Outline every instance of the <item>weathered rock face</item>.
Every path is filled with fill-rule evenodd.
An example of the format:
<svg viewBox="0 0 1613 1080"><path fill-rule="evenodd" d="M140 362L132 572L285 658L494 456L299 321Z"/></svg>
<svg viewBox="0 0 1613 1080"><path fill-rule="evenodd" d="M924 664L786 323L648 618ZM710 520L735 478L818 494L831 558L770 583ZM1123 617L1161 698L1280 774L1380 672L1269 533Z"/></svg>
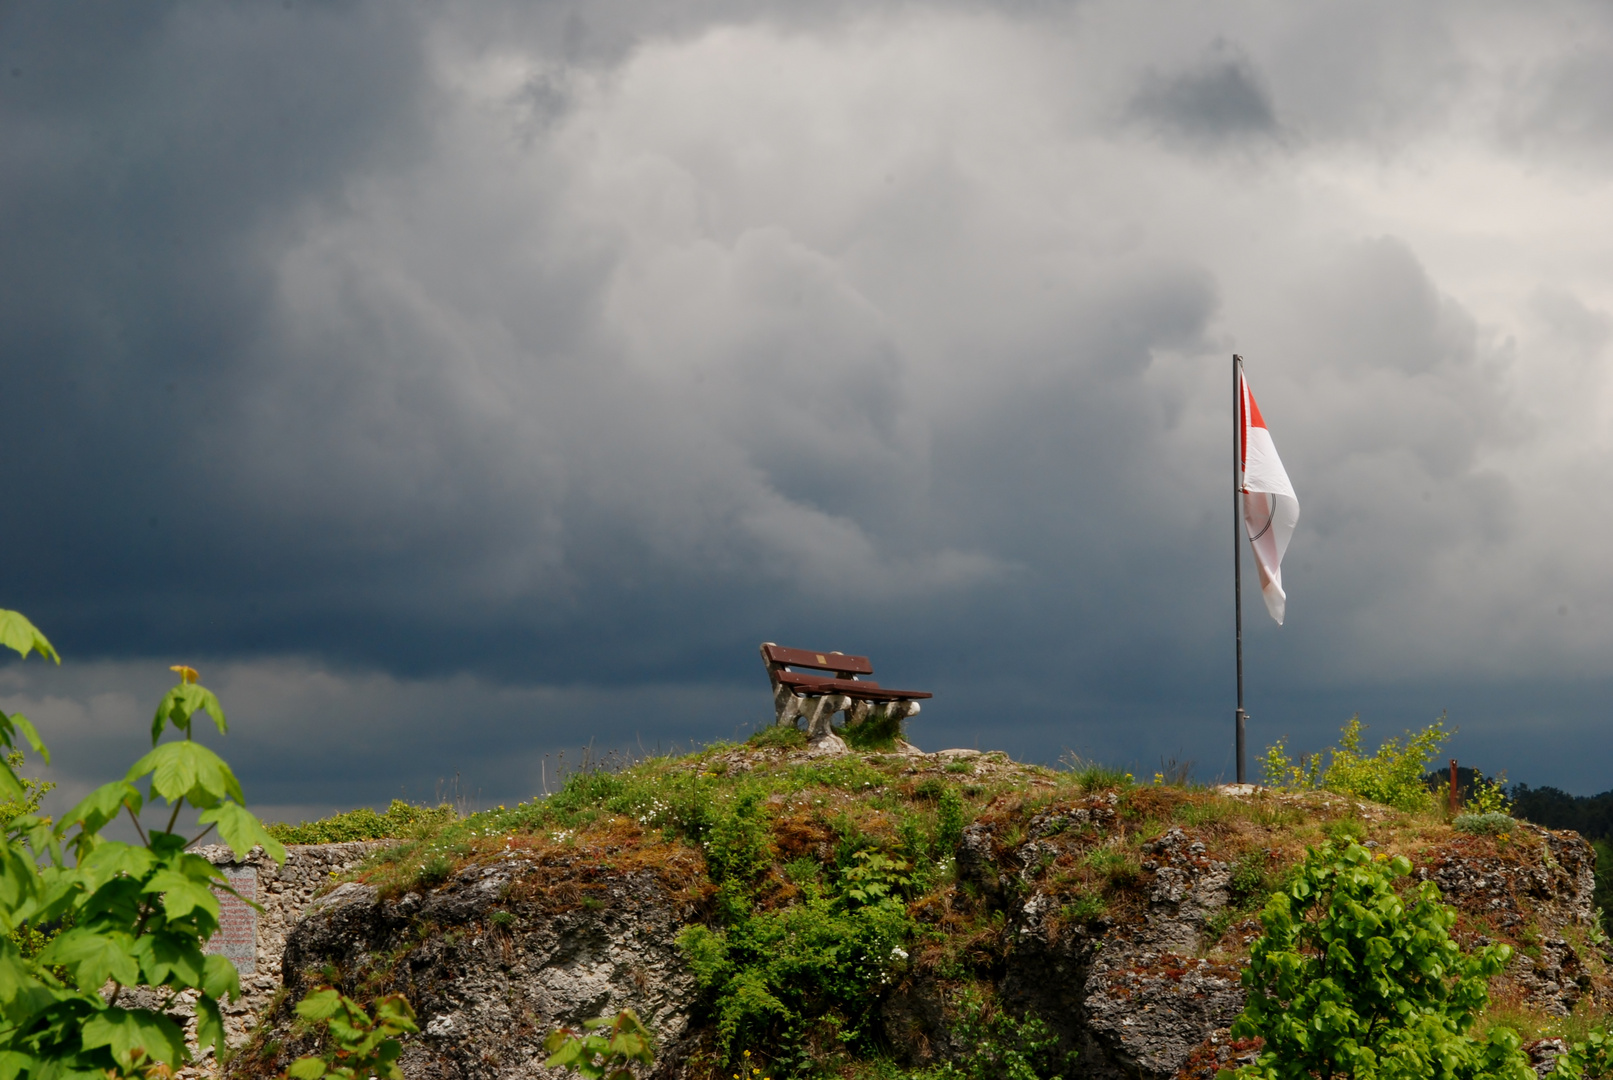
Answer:
<svg viewBox="0 0 1613 1080"><path fill-rule="evenodd" d="M417 1010L423 1033L410 1042L400 1065L411 1079L544 1076L542 1040L556 1024L576 1026L608 1010L632 1007L657 1033L663 1061L677 1063L687 1032L696 989L674 941L691 912L689 899L670 888L664 874L537 866L512 858L491 865L471 867L440 888L383 899L371 886L350 881L313 903L287 941L282 968L291 995L277 1016L280 1038L268 1054L253 1046L231 1067L231 1075L273 1075L308 1048L289 1036L289 1004L333 971L347 991L406 994Z"/></svg>
<svg viewBox="0 0 1613 1080"><path fill-rule="evenodd" d="M1030 890L1012 909L1012 944L998 992L1011 1009L1039 1014L1060 1036L1065 1049L1076 1049L1082 1077L1171 1076L1211 1033L1230 1024L1244 1006L1238 967L1201 956L1207 923L1228 905L1230 877L1226 864L1207 857L1205 845L1177 827L1144 848L1143 870L1151 874L1145 908L1138 917L1101 920L1075 933L1055 931L1056 899L1035 888L1034 869L1056 853L1048 838L1069 833L1104 833L1114 823L1114 797L1032 818L1025 843L1005 859L989 859L993 846L983 825L967 829L959 854L960 874L996 895ZM1015 864L1020 890L1007 888L1004 861ZM944 1035L926 1030L924 1042L944 1045Z"/></svg>
<svg viewBox="0 0 1613 1080"><path fill-rule="evenodd" d="M1019 847L1002 851L987 824L966 828L957 856L960 876L984 896L1005 904L1012 941L997 990L1011 1008L1040 1014L1060 1036L1064 1048L1079 1051L1079 1075L1097 1078L1195 1076L1253 1057L1252 1044L1232 1041L1228 1028L1244 1007L1240 975L1246 948L1216 952L1217 938L1245 947L1259 932L1258 922L1246 917L1228 932L1231 874L1190 829L1172 828L1143 849L1146 899L1141 911L1058 932L1056 898L1039 889L1036 869L1057 855L1062 838L1114 834L1114 798L1033 816ZM1592 982L1588 969L1604 970L1604 946L1594 944L1594 852L1579 836L1521 824L1498 852L1496 842L1454 835L1418 860L1417 875L1434 881L1461 916L1455 936L1468 948L1500 937L1522 943L1499 991L1513 1001L1556 1015L1566 1015ZM887 1036L921 1062L951 1049L937 987L909 986L894 995L886 1010ZM1357 806L1365 818L1384 817L1381 807Z"/></svg>
<svg viewBox="0 0 1613 1080"><path fill-rule="evenodd" d="M709 1070L692 1064L707 1018L675 939L680 928L702 915L699 855L683 848L685 864L635 870L583 859L531 862L516 853L468 869L439 887L383 898L369 885L349 882L313 904L287 939L282 970L293 1001L325 970L355 993L406 992L425 1030L406 1050L403 1068L411 1080L544 1075L542 1041L548 1030L628 1006L638 1011L659 1037L658 1076L700 1077ZM1213 831L1174 826L1144 846L1130 906L1074 921L1048 886L1047 868L1074 851L1088 857L1119 846L1116 797L1110 794L1045 809L1009 825L982 820L966 829L956 853L960 888L1002 915L1002 948L991 974L999 1000L1014 1011L1034 1011L1079 1055L1077 1075L1095 1078L1205 1076L1253 1051L1229 1039L1227 1028L1243 1007L1239 960L1259 927L1245 916L1229 929L1234 875L1217 857ZM1592 930L1592 850L1578 836L1521 825L1505 843L1452 835L1413 860L1461 912L1456 934L1467 946L1498 938L1527 943L1509 973L1505 993L1538 1009L1565 1014L1603 968ZM916 1064L964 1052L948 1029L947 983L919 970L891 987L883 1009L884 1033L895 1053ZM237 1075L268 1075L304 1050L289 1033L289 1001L273 1020L278 1042L271 1053L247 1052L231 1069Z"/></svg>
<svg viewBox="0 0 1613 1080"><path fill-rule="evenodd" d="M1482 945L1493 935L1521 941L1507 973L1523 1004L1564 1017L1593 983L1585 957L1581 956L1583 932L1593 925L1594 852L1579 835L1526 826L1515 833L1505 854L1488 852L1489 845L1476 840L1458 840L1446 846L1416 872L1422 879L1435 881L1444 896L1467 917L1472 937Z"/></svg>

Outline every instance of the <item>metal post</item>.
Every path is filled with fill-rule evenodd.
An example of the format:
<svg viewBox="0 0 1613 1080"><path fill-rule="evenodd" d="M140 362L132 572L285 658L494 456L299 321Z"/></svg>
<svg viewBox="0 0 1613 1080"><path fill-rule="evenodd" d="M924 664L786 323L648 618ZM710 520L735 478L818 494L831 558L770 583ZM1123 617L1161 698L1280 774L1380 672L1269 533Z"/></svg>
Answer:
<svg viewBox="0 0 1613 1080"><path fill-rule="evenodd" d="M1234 402L1233 449L1234 569L1236 661L1236 686L1237 704L1235 716L1236 732L1236 779L1239 784L1246 783L1245 726L1246 714L1244 708L1241 601L1241 503L1242 429L1241 356L1233 354L1233 390Z"/></svg>
<svg viewBox="0 0 1613 1080"><path fill-rule="evenodd" d="M1458 766L1457 759L1450 759L1449 807L1450 814L1453 818L1457 815L1459 806L1458 793Z"/></svg>

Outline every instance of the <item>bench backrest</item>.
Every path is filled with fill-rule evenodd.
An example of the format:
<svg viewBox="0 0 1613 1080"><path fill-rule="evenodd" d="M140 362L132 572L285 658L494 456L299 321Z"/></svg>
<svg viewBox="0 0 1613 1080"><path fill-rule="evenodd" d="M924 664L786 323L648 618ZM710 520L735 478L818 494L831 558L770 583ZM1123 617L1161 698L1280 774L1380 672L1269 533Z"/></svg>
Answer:
<svg viewBox="0 0 1613 1080"><path fill-rule="evenodd" d="M874 671L868 657L851 655L835 652L820 652L782 647L766 642L762 647L762 652L769 665L785 666L795 668L807 668L851 675L869 675Z"/></svg>

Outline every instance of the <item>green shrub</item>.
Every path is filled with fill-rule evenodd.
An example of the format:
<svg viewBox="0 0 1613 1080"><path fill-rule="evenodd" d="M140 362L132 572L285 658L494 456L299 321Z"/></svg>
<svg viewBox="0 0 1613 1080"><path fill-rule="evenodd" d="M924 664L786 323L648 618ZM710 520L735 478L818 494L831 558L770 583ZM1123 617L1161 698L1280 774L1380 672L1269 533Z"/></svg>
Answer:
<svg viewBox="0 0 1613 1080"><path fill-rule="evenodd" d="M1102 896L1091 894L1084 894L1076 897L1061 908L1061 916L1070 923L1083 924L1092 922L1105 914L1107 907Z"/></svg>
<svg viewBox="0 0 1613 1080"><path fill-rule="evenodd" d="M851 748L864 751L886 751L894 749L897 742L902 736L902 719L888 717L871 717L858 723L845 725L837 731Z"/></svg>
<svg viewBox="0 0 1613 1080"><path fill-rule="evenodd" d="M544 1062L546 1068L570 1068L586 1080L633 1080L631 1067L636 1061L648 1074L654 1067L653 1036L632 1009L623 1009L615 1017L605 1016L584 1022L582 1031L558 1027L549 1033L544 1043L551 1056Z"/></svg>
<svg viewBox="0 0 1613 1080"><path fill-rule="evenodd" d="M934 845L938 858L952 858L961 842L963 831L967 824L967 814L962 798L954 788L948 786L940 794L937 807L937 826Z"/></svg>
<svg viewBox="0 0 1613 1080"><path fill-rule="evenodd" d="M1087 791L1101 790L1127 786L1134 780L1131 774L1121 770L1083 759L1073 754L1068 754L1061 760L1080 787Z"/></svg>
<svg viewBox="0 0 1613 1080"><path fill-rule="evenodd" d="M977 989L969 986L958 994L953 1029L956 1040L968 1049L956 1059L946 1063L935 1072L936 1080L1060 1080L1074 1069L1077 1055L1074 1050L1060 1056L1057 1051L1059 1040L1039 1017L1032 1015L1018 1018L986 1001Z"/></svg>
<svg viewBox="0 0 1613 1080"><path fill-rule="evenodd" d="M1592 841L1595 858L1593 902L1598 912L1598 923L1603 932L1613 935L1613 844L1604 839Z"/></svg>
<svg viewBox="0 0 1613 1080"><path fill-rule="evenodd" d="M875 903L900 894L912 886L911 865L900 859L890 857L876 850L860 850L855 853L855 864L845 870L838 882L842 899L849 905L862 905Z"/></svg>
<svg viewBox="0 0 1613 1080"><path fill-rule="evenodd" d="M1399 738L1386 738L1374 755L1366 756L1360 746L1363 726L1355 715L1341 729L1340 745L1327 751L1332 758L1323 769L1321 754L1308 755L1297 765L1290 760L1282 739L1268 748L1262 760L1262 774L1268 786L1300 788L1321 787L1407 810L1429 809L1433 801L1422 779L1451 732L1445 730L1443 716L1418 733L1407 732L1404 746Z"/></svg>
<svg viewBox="0 0 1613 1080"><path fill-rule="evenodd" d="M446 854L438 853L431 856L421 863L414 877L415 884L424 887L433 887L446 881L453 874L454 863Z"/></svg>
<svg viewBox="0 0 1613 1080"><path fill-rule="evenodd" d="M817 1045L826 1056L849 1046L871 1047L876 1040L875 1021L882 988L889 983L892 969L906 961L905 945L915 928L903 905L889 898L848 908L809 884L804 902L777 911L753 913L720 930L692 925L677 938L714 1017L719 1050L731 1062L741 1047L752 1047L773 1060L799 1055L803 1041Z"/></svg>
<svg viewBox="0 0 1613 1080"><path fill-rule="evenodd" d="M1496 944L1465 955L1448 934L1457 917L1429 881L1398 895L1392 883L1412 870L1405 857L1376 856L1354 843L1338 851L1331 843L1310 851L1300 874L1288 888L1271 896L1261 916L1263 930L1241 979L1248 992L1246 1009L1232 1028L1235 1038L1260 1037L1265 1041L1259 1061L1236 1071L1241 1080L1309 1080L1313 1077L1372 1077L1378 1080L1531 1080L1533 1074L1514 1031L1493 1026L1482 1041L1469 1034L1476 1016L1488 1003L1487 980L1503 970L1512 953L1510 947Z"/></svg>
<svg viewBox="0 0 1613 1080"><path fill-rule="evenodd" d="M1504 770L1498 777L1487 779L1481 776L1476 778L1471 794L1464 804L1464 809L1467 813L1479 815L1498 814L1505 815L1509 808L1509 801L1505 792L1506 776Z"/></svg>
<svg viewBox="0 0 1613 1080"><path fill-rule="evenodd" d="M1453 819L1452 825L1456 830L1478 835L1497 835L1511 831L1516 825L1515 819L1504 813L1492 812L1490 813L1464 813Z"/></svg>
<svg viewBox="0 0 1613 1080"><path fill-rule="evenodd" d="M1554 1071L1550 1075L1553 1080L1594 1080L1613 1075L1613 1036L1604 1024L1592 1028L1583 1040L1569 1040L1567 1051L1556 1059Z"/></svg>
<svg viewBox="0 0 1613 1080"><path fill-rule="evenodd" d="M1262 778L1267 787L1304 790L1321 786L1320 772L1322 764L1322 754L1303 755L1297 765L1287 756L1285 738L1279 738L1275 743L1268 747L1261 759Z"/></svg>
<svg viewBox="0 0 1613 1080"><path fill-rule="evenodd" d="M757 731L748 738L747 744L756 748L774 748L788 750L802 749L807 745L806 733L794 725L780 725L771 723Z"/></svg>
<svg viewBox="0 0 1613 1080"><path fill-rule="evenodd" d="M269 834L284 844L316 844L387 839L419 838L459 819L454 806L444 804L434 807L418 806L394 799L385 813L379 813L371 808L363 807L314 821L295 824L276 823L266 826Z"/></svg>
<svg viewBox="0 0 1613 1080"><path fill-rule="evenodd" d="M402 1048L400 1036L417 1032L416 1016L403 994L384 995L368 1010L330 987L321 987L308 995L296 1008L297 1017L321 1027L329 1048L324 1055L304 1057L293 1064L285 1075L292 1080L321 1080L327 1076L336 1080L405 1080L397 1064Z"/></svg>

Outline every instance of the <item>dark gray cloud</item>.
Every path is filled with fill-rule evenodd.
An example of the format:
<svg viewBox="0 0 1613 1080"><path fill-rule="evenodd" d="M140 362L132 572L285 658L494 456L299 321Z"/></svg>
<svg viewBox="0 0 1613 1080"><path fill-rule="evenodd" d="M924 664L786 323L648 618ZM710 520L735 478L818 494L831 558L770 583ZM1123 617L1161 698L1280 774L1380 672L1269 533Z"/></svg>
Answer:
<svg viewBox="0 0 1613 1080"><path fill-rule="evenodd" d="M1600 475L1609 297L1585 226L1565 227L1579 181L1518 172L1515 130L1547 131L1497 103L1508 70L1550 71L1579 45L1506 34L1501 14L1332 6L1276 16L1225 6L1183 8L1167 29L1121 5L983 12L946 7L792 9L621 5L155 9L90 22L42 9L8 13L0 41L0 352L10 467L0 478L15 545L0 584L64 648L70 667L10 671L6 701L58 725L69 788L117 765L170 661L191 660L227 695L249 783L284 811L430 791L454 772L494 800L524 796L558 746L727 737L766 716L756 642L767 639L873 653L883 677L936 690L917 727L920 744L990 742L1036 758L1072 749L1141 764L1175 753L1221 771L1230 700L1227 363L1242 350L1305 510L1289 563L1290 625L1248 628L1259 739L1326 739L1353 698L1409 723L1448 703L1475 718L1471 746L1495 753L1518 686L1554 686L1561 732L1578 732L1613 629L1613 578L1593 537L1613 506L1591 494L1565 541L1561 509ZM1179 153L1180 147L1274 147L1263 156ZM1450 142L1437 163L1421 158L1411 132ZM1544 748L1531 783L1566 778ZM1117 109L1164 140L1114 130Z"/></svg>
<svg viewBox="0 0 1613 1080"><path fill-rule="evenodd" d="M1213 145L1252 138L1277 138L1281 130L1271 97L1261 77L1245 55L1226 42L1217 41L1207 55L1188 69L1170 74L1150 73L1130 103L1130 111L1137 119L1191 142Z"/></svg>

